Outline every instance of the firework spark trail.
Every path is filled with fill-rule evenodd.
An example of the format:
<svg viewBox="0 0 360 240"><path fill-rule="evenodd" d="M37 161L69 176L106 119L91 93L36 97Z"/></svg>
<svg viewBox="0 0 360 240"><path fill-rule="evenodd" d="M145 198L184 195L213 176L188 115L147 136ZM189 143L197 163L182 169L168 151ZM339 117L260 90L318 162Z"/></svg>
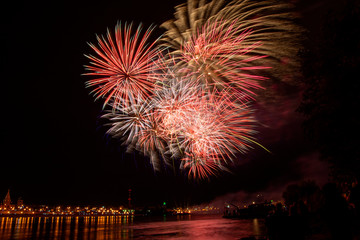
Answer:
<svg viewBox="0 0 360 240"><path fill-rule="evenodd" d="M84 55L91 60L90 65L84 67L90 72L83 75L96 76L100 77L86 82L86 87L96 87L92 92L96 98L105 98L104 108L112 98L112 104L114 109L121 104L128 104L130 96L135 97L139 96L145 99L151 95L154 87L154 83L157 79L156 71L154 61L158 55L158 48L154 48L155 42L150 45L146 45L153 28L148 28L141 37L141 24L132 36L132 24L126 25L122 30L120 22L115 29L115 42L108 29L106 38L97 36L98 44L98 48L93 44L89 44L99 57Z"/></svg>

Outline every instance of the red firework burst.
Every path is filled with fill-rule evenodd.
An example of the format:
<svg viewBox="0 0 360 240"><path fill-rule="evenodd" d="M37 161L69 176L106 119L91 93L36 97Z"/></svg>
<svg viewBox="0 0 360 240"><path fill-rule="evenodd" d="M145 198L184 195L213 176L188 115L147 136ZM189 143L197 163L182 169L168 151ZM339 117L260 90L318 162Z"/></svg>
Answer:
<svg viewBox="0 0 360 240"><path fill-rule="evenodd" d="M154 46L155 42L150 45L146 43L153 28L148 28L142 36L141 31L141 24L132 36L132 24L126 25L123 30L118 23L115 28L115 41L108 30L106 38L97 36L98 43L98 47L90 43L91 48L95 51L98 56L84 55L91 60L90 65L84 67L90 72L83 75L95 76L99 77L86 82L86 87L96 87L92 92L96 98L105 98L104 107L112 99L113 108L117 107L120 105L128 104L130 94L134 97L140 96L144 99L150 96L153 90L156 79L156 68L158 65L154 64L158 51Z"/></svg>

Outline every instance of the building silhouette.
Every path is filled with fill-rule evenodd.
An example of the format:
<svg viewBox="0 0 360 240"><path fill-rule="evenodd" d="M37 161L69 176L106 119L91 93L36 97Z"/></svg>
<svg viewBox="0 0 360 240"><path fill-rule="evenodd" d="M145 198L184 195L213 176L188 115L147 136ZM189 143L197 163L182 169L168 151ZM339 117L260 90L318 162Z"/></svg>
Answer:
<svg viewBox="0 0 360 240"><path fill-rule="evenodd" d="M10 189L8 189L8 191L3 201L2 207L5 208L10 208L14 206L11 204Z"/></svg>

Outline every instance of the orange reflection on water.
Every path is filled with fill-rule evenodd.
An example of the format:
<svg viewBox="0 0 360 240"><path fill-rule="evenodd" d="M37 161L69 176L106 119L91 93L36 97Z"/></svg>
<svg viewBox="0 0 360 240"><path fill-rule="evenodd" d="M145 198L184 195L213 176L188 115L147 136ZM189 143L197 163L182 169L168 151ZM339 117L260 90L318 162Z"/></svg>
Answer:
<svg viewBox="0 0 360 240"><path fill-rule="evenodd" d="M131 216L88 216L80 217L76 216L56 217L52 216L46 217L0 217L0 240L31 240L31 239L44 240L52 239L57 240L101 240L124 239L130 239L134 238L139 239L206 239L240 239L241 237L260 236L265 232L263 220L237 220L225 219L220 216L176 216L135 218Z"/></svg>
<svg viewBox="0 0 360 240"><path fill-rule="evenodd" d="M131 224L132 222L132 217L110 216L103 216L95 217L91 216L81 217L68 217L0 217L0 240L13 239L15 240L36 239L94 239L99 240L129 238L132 236L131 231L124 225L129 226L129 218L131 218Z"/></svg>

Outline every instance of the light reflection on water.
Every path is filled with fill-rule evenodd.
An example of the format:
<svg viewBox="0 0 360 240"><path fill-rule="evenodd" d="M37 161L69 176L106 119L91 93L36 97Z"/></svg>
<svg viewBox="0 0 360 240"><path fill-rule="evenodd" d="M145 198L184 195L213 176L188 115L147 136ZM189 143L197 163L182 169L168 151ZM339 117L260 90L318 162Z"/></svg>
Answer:
<svg viewBox="0 0 360 240"><path fill-rule="evenodd" d="M221 218L221 216L190 216L147 217L101 216L96 217L92 216L78 217L0 217L0 240L27 240L38 239L43 240L47 239L72 240L101 240L124 239L198 239L202 240L209 239L239 239L243 237L256 236L263 236L265 233L264 221L258 219L250 220L234 220Z"/></svg>

